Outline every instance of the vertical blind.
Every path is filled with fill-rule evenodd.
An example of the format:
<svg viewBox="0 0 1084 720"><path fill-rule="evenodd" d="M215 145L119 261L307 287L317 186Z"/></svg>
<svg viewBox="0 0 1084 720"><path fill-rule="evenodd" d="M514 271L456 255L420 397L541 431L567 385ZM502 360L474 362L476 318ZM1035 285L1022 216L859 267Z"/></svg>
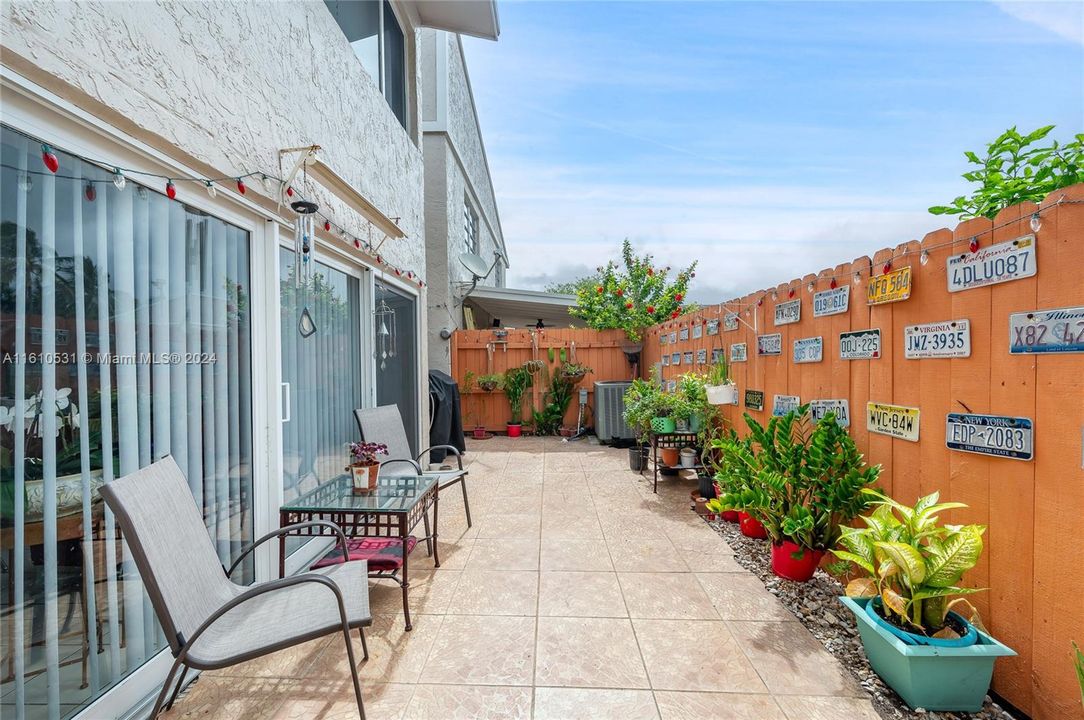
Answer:
<svg viewBox="0 0 1084 720"><path fill-rule="evenodd" d="M59 152L61 169L55 176L42 166L39 143L3 126L0 245L0 593L3 642L0 664L0 716L32 719L69 717L166 646L133 562L113 517L98 495L99 486L172 454L185 472L223 564L228 564L252 535L252 411L248 234L243 230L130 182L118 189L105 170ZM243 569L242 583L252 580L252 563Z"/></svg>

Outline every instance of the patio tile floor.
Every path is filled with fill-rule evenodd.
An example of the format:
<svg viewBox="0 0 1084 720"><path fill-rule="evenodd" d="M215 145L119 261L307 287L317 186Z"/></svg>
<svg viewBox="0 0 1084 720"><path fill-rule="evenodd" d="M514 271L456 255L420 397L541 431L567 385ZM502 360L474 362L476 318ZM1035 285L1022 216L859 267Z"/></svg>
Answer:
<svg viewBox="0 0 1084 720"><path fill-rule="evenodd" d="M367 630L371 659L361 665L363 691L369 720L577 719L877 720L868 698L841 666L752 575L737 565L727 544L687 508L692 479L660 480L659 495L652 494L650 483L629 471L626 451L550 438L495 439L470 444L467 457L474 528L467 529L458 490L442 497L439 528L442 567L434 570L421 545L412 556L411 595L414 631L404 631L398 587L385 582L371 584L374 625ZM205 672L164 718L283 720L356 718L356 709L341 636L333 636L223 671Z"/></svg>

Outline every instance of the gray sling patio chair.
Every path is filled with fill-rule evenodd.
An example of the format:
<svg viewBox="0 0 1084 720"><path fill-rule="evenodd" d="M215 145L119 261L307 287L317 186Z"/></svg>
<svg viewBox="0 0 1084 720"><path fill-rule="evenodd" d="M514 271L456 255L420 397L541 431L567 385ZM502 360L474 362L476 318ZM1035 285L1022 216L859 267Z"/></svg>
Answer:
<svg viewBox="0 0 1084 720"><path fill-rule="evenodd" d="M310 521L272 531L242 551L228 570L221 564L183 473L171 456L101 487L100 494L117 519L175 659L150 715L152 720L159 714L178 668L184 667L164 709L172 707L189 669L208 670L230 666L333 633L343 632L360 717L365 717L358 673L349 632L357 627L366 661L368 652L362 627L371 625L366 562L345 562L302 574L248 586L237 585L229 577L255 547L289 530L317 524L335 529L345 557L348 543L340 527L325 521Z"/></svg>
<svg viewBox="0 0 1084 720"><path fill-rule="evenodd" d="M440 481L439 491L458 483L461 487L468 527L472 524L466 484L467 471L463 470L462 457L458 449L450 445L437 445L422 450L416 457L412 457L403 421L397 405L386 405L373 408L356 409L354 413L362 438L366 441L386 444L388 448L388 458L381 465L395 461L408 460L421 463L423 457L432 450L444 450L455 456L459 472L448 478ZM426 516L426 526L428 535L428 516Z"/></svg>

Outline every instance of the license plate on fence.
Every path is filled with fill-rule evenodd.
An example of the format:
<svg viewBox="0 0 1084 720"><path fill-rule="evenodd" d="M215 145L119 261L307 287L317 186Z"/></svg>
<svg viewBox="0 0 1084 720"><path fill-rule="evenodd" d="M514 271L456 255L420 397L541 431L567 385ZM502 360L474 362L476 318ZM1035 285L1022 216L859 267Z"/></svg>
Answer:
<svg viewBox="0 0 1084 720"><path fill-rule="evenodd" d="M810 402L810 417L814 422L818 422L823 419L829 412L833 413L837 423L842 427L848 427L850 424L849 409L849 401L846 399L828 399L824 400L814 400Z"/></svg>
<svg viewBox="0 0 1084 720"><path fill-rule="evenodd" d="M730 349L730 362L747 362L747 343L737 343L735 344L731 344Z"/></svg>
<svg viewBox="0 0 1084 720"><path fill-rule="evenodd" d="M840 333L839 357L844 360L865 359L875 359L880 357L881 351L881 337L880 328Z"/></svg>
<svg viewBox="0 0 1084 720"><path fill-rule="evenodd" d="M956 320L905 327L905 338L904 356L909 359L969 357L971 353L970 327L968 320Z"/></svg>
<svg viewBox="0 0 1084 720"><path fill-rule="evenodd" d="M763 356L777 356L782 354L781 334L777 333L775 334L761 335L757 336L757 354Z"/></svg>
<svg viewBox="0 0 1084 720"><path fill-rule="evenodd" d="M801 299L796 299L789 301L780 303L775 306L774 317L774 325L777 326L796 323L800 321Z"/></svg>
<svg viewBox="0 0 1084 720"><path fill-rule="evenodd" d="M848 311L850 290L848 286L844 286L815 293L813 300L813 313L814 317L826 316L844 313Z"/></svg>
<svg viewBox="0 0 1084 720"><path fill-rule="evenodd" d="M919 438L919 428L920 412L918 408L905 407L869 402L867 406L867 427L869 431L913 442L917 442Z"/></svg>
<svg viewBox="0 0 1084 720"><path fill-rule="evenodd" d="M1033 459L1033 427L1030 418L950 413L947 415L946 434L946 444L949 449L1027 461Z"/></svg>
<svg viewBox="0 0 1084 720"><path fill-rule="evenodd" d="M1035 236L1030 234L1012 241L981 248L976 252L950 256L946 263L948 287L950 293L1009 281L1035 275L1037 270Z"/></svg>
<svg viewBox="0 0 1084 720"><path fill-rule="evenodd" d="M790 412L798 409L800 405L800 400L799 396L781 395L774 395L772 414L774 416L785 416Z"/></svg>
<svg viewBox="0 0 1084 720"><path fill-rule="evenodd" d="M867 303L871 305L907 300L910 296L911 284L911 267L907 266L898 270L886 273L882 275L869 278L867 289Z"/></svg>
<svg viewBox="0 0 1084 720"><path fill-rule="evenodd" d="M755 390L746 390L744 394L744 403L746 408L754 410L761 411L764 409L764 395L763 391Z"/></svg>
<svg viewBox="0 0 1084 720"><path fill-rule="evenodd" d="M798 339L793 342L793 363L810 363L821 362L823 359L823 337L811 337Z"/></svg>
<svg viewBox="0 0 1084 720"><path fill-rule="evenodd" d="M728 313L724 315L723 322L723 327L724 331L736 331L738 328L738 322L739 322L737 313Z"/></svg>
<svg viewBox="0 0 1084 720"><path fill-rule="evenodd" d="M1010 315L1010 354L1084 352L1084 306L1023 313L1014 313Z"/></svg>

